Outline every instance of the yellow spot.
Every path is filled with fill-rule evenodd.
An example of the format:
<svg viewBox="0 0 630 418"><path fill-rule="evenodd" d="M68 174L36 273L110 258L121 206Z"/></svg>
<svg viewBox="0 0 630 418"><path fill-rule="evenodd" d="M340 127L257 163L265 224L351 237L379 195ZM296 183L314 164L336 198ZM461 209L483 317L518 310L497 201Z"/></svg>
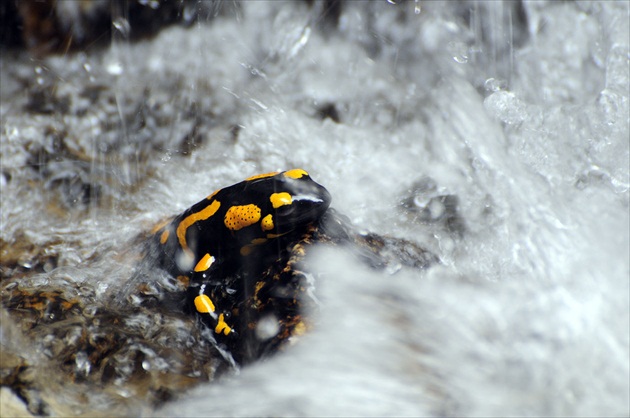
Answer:
<svg viewBox="0 0 630 418"><path fill-rule="evenodd" d="M293 169L283 173L284 176L289 178L298 179L304 176L308 176L307 172L301 169Z"/></svg>
<svg viewBox="0 0 630 418"><path fill-rule="evenodd" d="M167 241L170 234L170 230L165 230L161 235L160 239L160 243L163 244L165 244Z"/></svg>
<svg viewBox="0 0 630 418"><path fill-rule="evenodd" d="M270 198L270 202L271 202L274 209L276 209L279 207L286 205L290 205L292 202L292 198L290 194L286 192L282 192L280 193L275 193L271 194Z"/></svg>
<svg viewBox="0 0 630 418"><path fill-rule="evenodd" d="M200 211L195 213L191 214L181 221L178 226L176 231L179 242L181 246L184 251L190 251L186 241L186 233L188 228L196 222L205 220L209 218L216 213L220 206L220 202L216 200L209 205Z"/></svg>
<svg viewBox="0 0 630 418"><path fill-rule="evenodd" d="M280 172L278 171L274 171L276 172L272 172L261 174L255 175L250 177L246 179L246 181L250 181L263 178L272 177L278 174Z"/></svg>
<svg viewBox="0 0 630 418"><path fill-rule="evenodd" d="M259 281L256 283L254 295L257 296L260 290L264 287L265 283L264 281Z"/></svg>
<svg viewBox="0 0 630 418"><path fill-rule="evenodd" d="M215 307L214 305L208 296L204 294L202 294L197 296L194 300L195 307L199 313L208 313L213 312L215 311Z"/></svg>
<svg viewBox="0 0 630 418"><path fill-rule="evenodd" d="M302 320L295 325L293 332L293 334L297 336L301 336L304 335L307 329L306 325Z"/></svg>
<svg viewBox="0 0 630 418"><path fill-rule="evenodd" d="M271 230L274 228L273 217L270 213L262 219L261 223L261 227L263 231L266 231Z"/></svg>
<svg viewBox="0 0 630 418"><path fill-rule="evenodd" d="M164 220L159 223L152 229L151 233L154 234L156 233L172 221L172 218L169 218Z"/></svg>
<svg viewBox="0 0 630 418"><path fill-rule="evenodd" d="M209 200L212 200L214 197L221 189L217 189L219 190L216 190L210 195L205 199Z"/></svg>
<svg viewBox="0 0 630 418"><path fill-rule="evenodd" d="M215 332L219 335L222 331L226 336L229 335L232 330L232 328L228 326L224 319L224 315L220 313L218 320L218 322L215 328Z"/></svg>
<svg viewBox="0 0 630 418"><path fill-rule="evenodd" d="M196 272L202 272L208 270L215 260L214 256L213 258L209 253L206 253L197 264L194 268L195 273Z"/></svg>
<svg viewBox="0 0 630 418"><path fill-rule="evenodd" d="M224 223L227 228L231 230L236 231L253 224L259 221L261 216L261 209L257 206L253 204L248 204L250 205L234 206L230 207L227 211L224 218Z"/></svg>
<svg viewBox="0 0 630 418"><path fill-rule="evenodd" d="M242 256L246 256L250 254L254 247L262 244L268 241L267 240L266 238L255 238L248 244L240 248L240 253Z"/></svg>

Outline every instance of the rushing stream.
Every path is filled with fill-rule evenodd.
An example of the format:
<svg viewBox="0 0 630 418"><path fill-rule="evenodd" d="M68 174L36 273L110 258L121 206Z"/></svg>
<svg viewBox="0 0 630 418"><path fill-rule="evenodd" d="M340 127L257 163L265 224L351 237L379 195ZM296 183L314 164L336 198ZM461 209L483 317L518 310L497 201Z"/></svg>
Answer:
<svg viewBox="0 0 630 418"><path fill-rule="evenodd" d="M281 353L180 393L157 410L143 399L116 413L174 416L333 416L432 415L485 416L622 416L630 413L630 217L629 3L625 1L559 2L432 1L314 2L227 2L217 15L163 28L154 38L127 40L128 23L117 17L111 46L36 58L25 51L3 50L0 71L1 160L0 249L3 288L14 279L27 286L90 287L94 303L117 299L128 287L130 263L122 262L135 237L165 217L178 213L215 190L258 173L299 167L307 170L332 194L332 206L360 230L407 239L438 255L442 263L422 271L391 264L385 271L372 271L341 249L320 248L310 254L320 303L313 330ZM3 351L39 364L42 354L21 337L16 318L3 309L0 339ZM110 400L97 384L81 395L82 407L47 410L54 414L108 411ZM77 403L77 389L62 381L54 392ZM176 336L179 318L164 321Z"/></svg>

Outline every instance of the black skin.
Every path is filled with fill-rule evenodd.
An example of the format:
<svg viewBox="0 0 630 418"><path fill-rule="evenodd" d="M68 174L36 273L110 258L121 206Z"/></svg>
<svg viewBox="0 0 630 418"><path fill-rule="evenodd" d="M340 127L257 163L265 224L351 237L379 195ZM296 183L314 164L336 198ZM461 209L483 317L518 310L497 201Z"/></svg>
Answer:
<svg viewBox="0 0 630 418"><path fill-rule="evenodd" d="M281 173L274 176L241 182L220 190L211 200L205 199L197 203L176 217L170 224L171 236L168 242L162 246L162 266L174 276L195 274L191 271L180 269L175 261L180 249L176 235L176 229L180 222L192 214L204 210L214 199L222 203L216 213L205 221L198 221L187 229L186 240L195 257L199 261L207 252L216 259L211 269L205 272L207 277L231 273L229 264L245 262L240 253L241 248L256 238L264 238L268 234L290 234L304 228L309 224L321 217L329 207L331 200L329 192L322 186L316 183L307 175L298 179L288 178ZM267 214L273 214L274 228L268 231L262 231L258 223L235 231L229 230L222 221L230 207L253 204L261 208L262 218ZM272 193L288 192L291 196L302 196L299 200L294 199L293 203L274 209L269 199ZM282 240L275 238L266 243L264 247L282 244Z"/></svg>
<svg viewBox="0 0 630 418"><path fill-rule="evenodd" d="M288 248L301 239L308 227L319 220L327 210L332 200L329 192L306 175L297 179L286 177L281 173L273 176L244 181L220 190L210 199L204 199L174 218L167 228L171 231L166 245L158 244L162 229L154 237L162 267L175 277L182 275L191 278L187 293L187 310L195 313L194 300L200 293L202 284L204 294L208 295L215 305L217 314L224 313L225 321L234 329L230 335L214 334L219 342L227 345L233 353L239 352L240 340L250 340L246 324L257 321L257 314L244 304L253 297L256 284L271 265L284 265L289 257ZM186 231L186 241L194 256L195 262L208 253L216 260L208 270L201 272L181 269L177 264L177 256L182 253L176 234L177 226L190 215L199 212L216 200L222 203L216 213L206 220L194 222ZM274 229L263 231L259 222L236 231L228 229L224 223L224 217L230 207L253 204L261 208L261 218L268 214L273 216ZM288 192L293 199L291 204L274 209L270 199L272 193ZM241 248L257 238L265 238L269 234L277 234L281 236L268 239L264 244L253 246L249 254L241 255ZM264 300L276 300L279 293L276 288L281 284L272 283L265 286ZM216 322L209 314L199 314L201 320L214 330ZM275 311L277 302L270 303L265 310Z"/></svg>

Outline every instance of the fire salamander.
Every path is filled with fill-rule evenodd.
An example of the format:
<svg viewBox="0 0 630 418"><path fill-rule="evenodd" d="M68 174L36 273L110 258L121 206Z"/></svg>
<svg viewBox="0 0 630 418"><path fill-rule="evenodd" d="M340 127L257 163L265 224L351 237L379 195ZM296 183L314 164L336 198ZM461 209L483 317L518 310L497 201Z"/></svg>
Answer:
<svg viewBox="0 0 630 418"><path fill-rule="evenodd" d="M218 190L166 223L156 227L153 232L153 246L158 249L160 266L182 282L188 283L188 297L191 310L197 313L214 330L215 336L222 338L239 335L239 328L252 327L250 320L237 317L248 308L242 305L263 285L255 283L268 264L278 261L290 244L301 237L309 226L323 215L330 205L331 197L326 189L311 179L308 173L300 168L287 171L256 175L234 185Z"/></svg>

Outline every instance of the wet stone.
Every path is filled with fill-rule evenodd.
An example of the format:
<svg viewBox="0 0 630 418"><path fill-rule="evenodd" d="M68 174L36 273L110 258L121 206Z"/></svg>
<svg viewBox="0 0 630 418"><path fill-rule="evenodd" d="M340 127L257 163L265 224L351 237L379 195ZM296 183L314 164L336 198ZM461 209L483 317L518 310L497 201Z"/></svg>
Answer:
<svg viewBox="0 0 630 418"><path fill-rule="evenodd" d="M449 193L445 190L441 189L433 179L427 177L419 180L412 185L407 191L401 201L401 206L403 210L417 222L438 226L452 234L457 236L461 236L466 232L466 227L463 219L458 210L459 202L458 196Z"/></svg>
<svg viewBox="0 0 630 418"><path fill-rule="evenodd" d="M45 399L47 380L28 378L31 370L57 370L55 375L67 380L62 385L86 385L90 387L100 386L113 389L122 385L138 397L138 402L148 402L156 405L188 387L214 378L216 374L229 369L222 357L201 337L194 319L179 312L165 312L161 314L149 309L127 310L101 306L95 314L84 315L85 307L94 305L95 300L78 298L71 299L60 290L37 288L27 288L4 282L2 289L2 305L22 331L23 341L35 352L43 353L44 357L20 358L20 346L10 346L3 350L3 360L1 369L2 381L21 397L29 400L29 411L38 415L51 399L35 402L34 394L43 394ZM34 407L33 401L41 406ZM116 402L116 396L109 401ZM161 337L154 341L157 334Z"/></svg>

